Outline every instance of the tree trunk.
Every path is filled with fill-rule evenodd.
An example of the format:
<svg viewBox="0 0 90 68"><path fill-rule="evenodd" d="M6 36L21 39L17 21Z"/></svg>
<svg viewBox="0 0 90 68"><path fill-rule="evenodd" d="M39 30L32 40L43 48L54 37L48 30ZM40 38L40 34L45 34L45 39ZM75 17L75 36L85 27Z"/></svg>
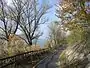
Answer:
<svg viewBox="0 0 90 68"><path fill-rule="evenodd" d="M32 40L30 40L29 43L29 45L32 45Z"/></svg>

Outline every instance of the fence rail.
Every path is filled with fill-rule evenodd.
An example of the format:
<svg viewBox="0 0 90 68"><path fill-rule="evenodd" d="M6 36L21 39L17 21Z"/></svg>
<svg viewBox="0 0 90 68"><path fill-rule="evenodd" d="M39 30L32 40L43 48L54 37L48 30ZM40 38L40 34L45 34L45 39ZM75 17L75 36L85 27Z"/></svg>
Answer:
<svg viewBox="0 0 90 68"><path fill-rule="evenodd" d="M0 59L0 68L3 68L13 64L22 63L23 64L27 62L30 62L31 63L39 58L39 59L43 57L44 55L48 54L48 48L44 48L46 49L35 50L37 51L31 51L19 54L12 56Z"/></svg>

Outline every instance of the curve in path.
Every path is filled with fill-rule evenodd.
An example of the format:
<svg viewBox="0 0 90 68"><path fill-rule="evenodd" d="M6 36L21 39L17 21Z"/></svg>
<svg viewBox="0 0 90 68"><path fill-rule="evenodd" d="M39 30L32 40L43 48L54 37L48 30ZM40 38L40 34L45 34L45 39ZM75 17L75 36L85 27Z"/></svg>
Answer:
<svg viewBox="0 0 90 68"><path fill-rule="evenodd" d="M57 68L57 64L56 63L58 62L59 56L63 49L62 48L58 48L58 49L54 51L54 53L49 55L48 58L47 58L43 61L40 63L39 64L37 67L34 68Z"/></svg>

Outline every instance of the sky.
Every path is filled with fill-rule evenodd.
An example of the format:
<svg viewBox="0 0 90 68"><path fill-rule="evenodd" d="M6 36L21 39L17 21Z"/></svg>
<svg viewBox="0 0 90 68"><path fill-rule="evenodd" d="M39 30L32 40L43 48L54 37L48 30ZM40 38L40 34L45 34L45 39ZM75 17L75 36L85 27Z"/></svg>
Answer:
<svg viewBox="0 0 90 68"><path fill-rule="evenodd" d="M52 4L52 8L50 8L46 16L46 18L50 19L47 21L49 22L45 22L47 23L40 26L40 28L41 32L43 32L43 35L39 38L42 39L47 39L48 35L48 30L49 32L48 27L48 25L52 22L57 20L59 19L55 16L56 6L55 4L57 3L57 0L39 0L39 3L47 4L48 2L51 6ZM8 5L10 5L11 1L12 0L8 0ZM16 32L19 33L19 32L20 31Z"/></svg>
<svg viewBox="0 0 90 68"><path fill-rule="evenodd" d="M57 0L49 0L45 2L48 3L46 2L50 3L52 6L51 10L50 8L49 11L46 17L50 20L45 24L41 25L41 31L44 33L43 36L42 36L39 38L48 39L49 29L48 30L48 25L54 21L58 20L59 19L55 16L56 12L56 6ZM45 0L40 0L43 1Z"/></svg>

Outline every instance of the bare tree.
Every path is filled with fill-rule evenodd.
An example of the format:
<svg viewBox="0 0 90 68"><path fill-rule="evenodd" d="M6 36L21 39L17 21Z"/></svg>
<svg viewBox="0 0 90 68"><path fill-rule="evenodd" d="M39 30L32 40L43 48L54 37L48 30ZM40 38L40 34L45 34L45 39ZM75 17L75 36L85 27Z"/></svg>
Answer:
<svg viewBox="0 0 90 68"><path fill-rule="evenodd" d="M42 5L38 4L38 0L22 0L24 1L20 0L12 0L12 6L7 6L3 0L0 0L0 11L1 9L0 14L0 22L1 22L5 25L0 27L1 31L3 31L2 35L4 35L0 38L3 38L7 40L8 40L11 33L15 34L19 28L22 32L23 32L26 38L25 39L23 38L26 42L27 43L30 45L32 45L32 40L36 38L39 38L42 34L43 33L39 31L39 28L40 24L44 24L47 20L46 18L45 20L45 15L50 7L47 5Z"/></svg>
<svg viewBox="0 0 90 68"><path fill-rule="evenodd" d="M15 0L13 1L13 6L11 7L9 5L7 5L7 2L5 0L0 0L0 30L2 31L0 32L0 37L1 39L5 39L6 40L9 41L9 36L10 36L10 34L15 34L17 32L18 26L20 25L18 24L20 22L20 13L21 13L21 9L22 7L20 7L21 6L21 3L20 3L21 1L18 1L18 2ZM15 4L17 2L17 4ZM18 3L19 2L19 3ZM18 5L17 5L18 4Z"/></svg>
<svg viewBox="0 0 90 68"><path fill-rule="evenodd" d="M15 24L15 25L13 33L15 34L17 31L19 26L21 15L22 17L23 12L21 11L23 11L26 4L26 2L21 0L12 0L12 2L11 6L7 7L9 8L10 15L9 15L11 20L16 23Z"/></svg>
<svg viewBox="0 0 90 68"><path fill-rule="evenodd" d="M42 34L43 33L39 31L39 28L40 24L43 24L48 20L44 18L46 17L44 16L47 12L50 7L49 7L46 5L42 6L44 5L39 5L38 2L38 0L26 0L21 3L25 3L24 9L22 11L22 17L21 15L19 26L20 26L20 30L23 31L23 32L26 37L26 39L23 39L29 44L27 45L32 45L32 40L36 38L39 38Z"/></svg>
<svg viewBox="0 0 90 68"><path fill-rule="evenodd" d="M9 26L8 23L11 24L9 22L8 15L8 11L6 2L2 0L0 0L0 25L1 23L0 28L3 33L2 33L0 38L3 39L8 40L10 33L11 33L12 25Z"/></svg>

